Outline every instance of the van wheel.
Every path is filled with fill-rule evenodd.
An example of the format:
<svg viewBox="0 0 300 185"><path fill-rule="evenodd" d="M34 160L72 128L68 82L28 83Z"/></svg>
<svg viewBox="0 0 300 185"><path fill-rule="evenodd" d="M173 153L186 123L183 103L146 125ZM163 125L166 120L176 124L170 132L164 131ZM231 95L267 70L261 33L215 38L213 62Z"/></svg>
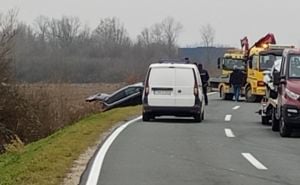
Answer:
<svg viewBox="0 0 300 185"><path fill-rule="evenodd" d="M143 113L142 118L143 122L144 120L145 122L150 120L150 117L148 113Z"/></svg>
<svg viewBox="0 0 300 185"><path fill-rule="evenodd" d="M272 113L272 131L279 131L279 121L276 117L276 108L273 108Z"/></svg>
<svg viewBox="0 0 300 185"><path fill-rule="evenodd" d="M194 116L195 122L201 122L202 121L201 117L202 119L202 114L198 113L200 114L195 114Z"/></svg>
<svg viewBox="0 0 300 185"><path fill-rule="evenodd" d="M256 97L254 94L253 96L251 92L251 88L249 85L246 89L245 96L247 102L255 102L256 98Z"/></svg>
<svg viewBox="0 0 300 185"><path fill-rule="evenodd" d="M291 135L292 131L292 129L288 128L284 120L283 116L281 116L279 123L279 132L281 137L289 137Z"/></svg>

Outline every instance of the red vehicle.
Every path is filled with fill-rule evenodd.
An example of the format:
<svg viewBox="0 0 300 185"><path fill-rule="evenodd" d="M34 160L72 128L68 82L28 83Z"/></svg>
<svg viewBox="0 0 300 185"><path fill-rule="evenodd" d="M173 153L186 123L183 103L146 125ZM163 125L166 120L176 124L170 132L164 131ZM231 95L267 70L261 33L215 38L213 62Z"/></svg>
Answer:
<svg viewBox="0 0 300 185"><path fill-rule="evenodd" d="M300 128L300 49L285 49L283 52L283 59L282 59L280 72L274 72L274 85L278 86L278 94L276 103L274 108L272 112L272 126L273 130L279 129L280 135L283 137L288 137L292 134L293 129Z"/></svg>

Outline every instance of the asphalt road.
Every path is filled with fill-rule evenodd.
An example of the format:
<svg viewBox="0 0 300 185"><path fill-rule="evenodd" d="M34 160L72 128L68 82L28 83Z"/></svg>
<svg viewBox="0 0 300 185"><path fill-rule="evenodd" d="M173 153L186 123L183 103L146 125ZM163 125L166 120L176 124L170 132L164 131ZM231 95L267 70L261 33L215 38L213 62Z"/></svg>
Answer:
<svg viewBox="0 0 300 185"><path fill-rule="evenodd" d="M271 131L270 127L261 125L259 116L255 113L259 108L259 104L253 103L226 101L220 100L217 95L212 95L205 112L205 120L201 123L195 123L189 118L181 118L167 117L148 122L137 121L131 124L121 132L108 149L104 159L100 174L96 174L99 185L226 185L300 185L300 134L296 133L292 138L281 138L278 133ZM91 166L81 180L83 185L91 175ZM90 166L95 162L91 161Z"/></svg>

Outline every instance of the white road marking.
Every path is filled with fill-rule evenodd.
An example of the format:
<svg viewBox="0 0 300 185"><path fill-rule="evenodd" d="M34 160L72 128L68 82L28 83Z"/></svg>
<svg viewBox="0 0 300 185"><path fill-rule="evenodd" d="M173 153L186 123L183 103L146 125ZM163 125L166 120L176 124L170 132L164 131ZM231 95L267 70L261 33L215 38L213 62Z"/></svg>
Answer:
<svg viewBox="0 0 300 185"><path fill-rule="evenodd" d="M216 92L209 92L211 93L207 93L207 95L212 95L218 93Z"/></svg>
<svg viewBox="0 0 300 185"><path fill-rule="evenodd" d="M249 153L242 153L243 157L247 159L253 166L260 170L267 170L268 168L266 167L260 162L252 155Z"/></svg>
<svg viewBox="0 0 300 185"><path fill-rule="evenodd" d="M231 117L233 116L229 114L225 116L225 121L229 122L230 120L231 122Z"/></svg>
<svg viewBox="0 0 300 185"><path fill-rule="evenodd" d="M235 136L231 129L226 128L225 131L226 136L231 138L235 137Z"/></svg>
<svg viewBox="0 0 300 185"><path fill-rule="evenodd" d="M98 179L100 175L101 170L105 155L113 142L122 131L128 126L134 122L141 119L142 118L141 116L139 117L134 119L124 124L115 130L107 139L103 144L97 154L92 165L88 178L86 185L97 185Z"/></svg>
<svg viewBox="0 0 300 185"><path fill-rule="evenodd" d="M236 106L231 109L236 110L240 108L240 106Z"/></svg>

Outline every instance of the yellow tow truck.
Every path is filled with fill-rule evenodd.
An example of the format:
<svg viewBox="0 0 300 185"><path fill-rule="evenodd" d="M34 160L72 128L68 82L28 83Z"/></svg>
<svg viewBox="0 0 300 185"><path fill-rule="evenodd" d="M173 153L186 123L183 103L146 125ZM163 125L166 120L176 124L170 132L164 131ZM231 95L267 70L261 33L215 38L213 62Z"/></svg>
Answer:
<svg viewBox="0 0 300 185"><path fill-rule="evenodd" d="M246 70L247 78L246 83L244 88L246 101L249 102L253 102L260 101L266 94L266 85L264 81L264 72L270 70L274 64L275 61L282 58L283 49L290 46L283 46L275 45L276 41L273 34L269 33L258 41L248 50L247 45L244 51L245 55L245 60L247 61Z"/></svg>
<svg viewBox="0 0 300 185"><path fill-rule="evenodd" d="M225 52L224 57L218 58L218 69L221 69L221 74L219 77L210 79L210 85L212 89L219 92L220 93L220 97L224 100L232 100L233 96L234 96L233 92L233 88L231 87L229 82L230 76L230 75L233 71L234 67L235 66L244 71L245 71L245 64L244 51L240 49L230 49ZM241 93L242 97L244 95L244 91L242 89Z"/></svg>

